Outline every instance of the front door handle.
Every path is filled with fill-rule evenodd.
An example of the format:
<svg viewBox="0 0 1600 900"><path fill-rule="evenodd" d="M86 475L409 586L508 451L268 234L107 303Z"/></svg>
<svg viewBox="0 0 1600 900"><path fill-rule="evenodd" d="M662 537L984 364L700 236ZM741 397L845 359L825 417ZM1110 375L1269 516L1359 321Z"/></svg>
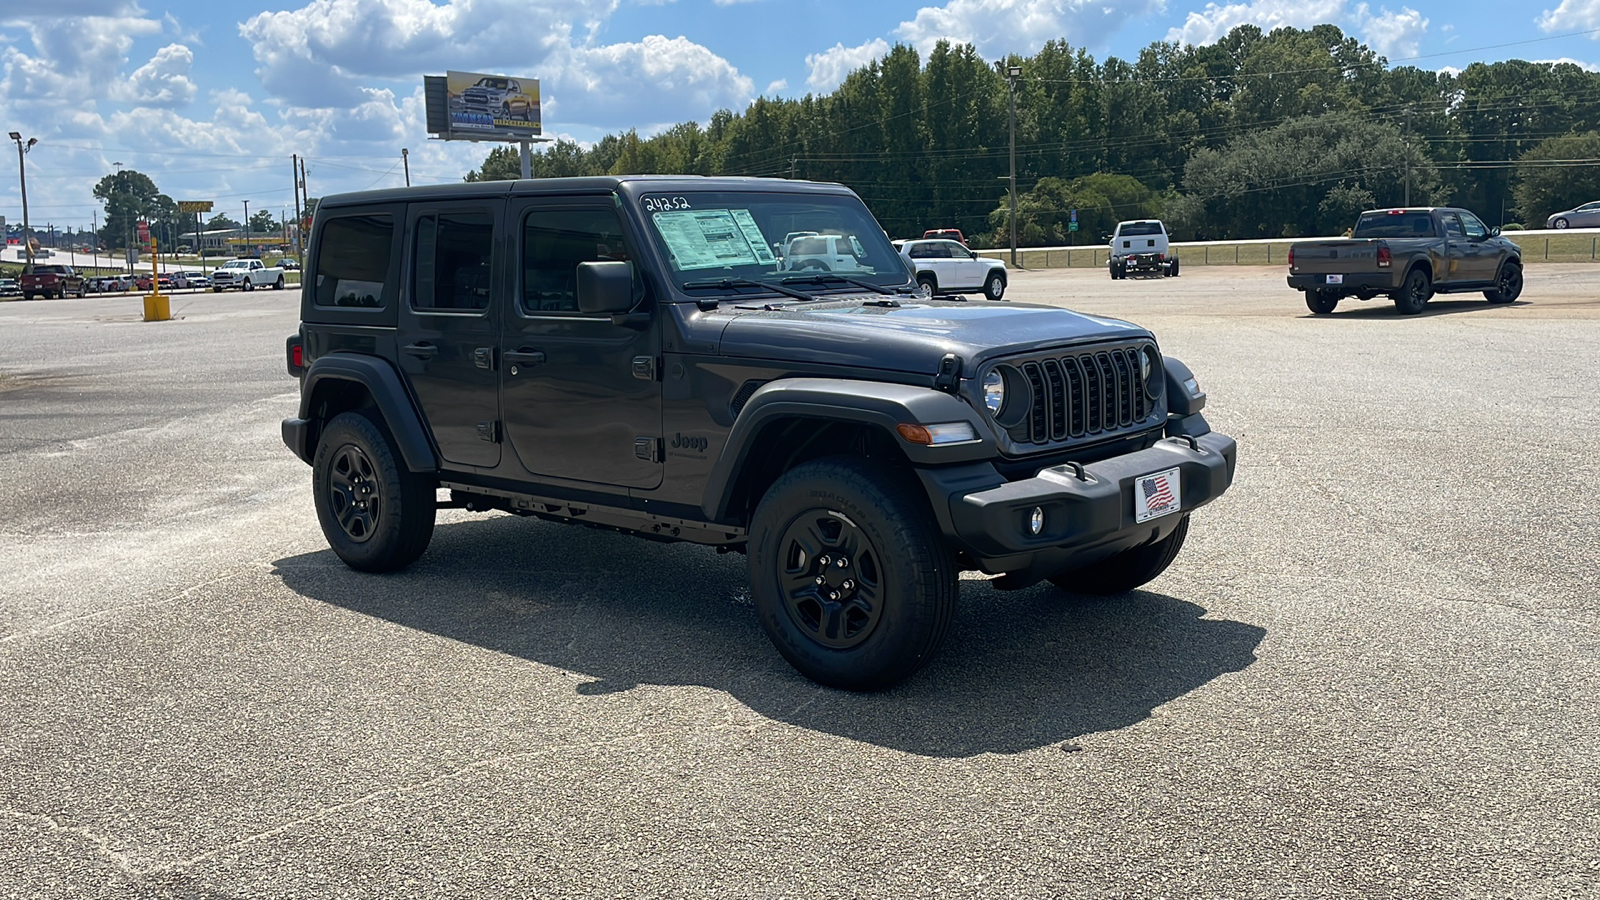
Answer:
<svg viewBox="0 0 1600 900"><path fill-rule="evenodd" d="M502 359L507 363L512 363L528 365L534 365L543 364L546 360L545 352L524 348L514 351L508 351L502 354Z"/></svg>
<svg viewBox="0 0 1600 900"><path fill-rule="evenodd" d="M402 348L404 352L415 357L426 360L431 358L438 353L439 348L433 344L425 341L407 345Z"/></svg>

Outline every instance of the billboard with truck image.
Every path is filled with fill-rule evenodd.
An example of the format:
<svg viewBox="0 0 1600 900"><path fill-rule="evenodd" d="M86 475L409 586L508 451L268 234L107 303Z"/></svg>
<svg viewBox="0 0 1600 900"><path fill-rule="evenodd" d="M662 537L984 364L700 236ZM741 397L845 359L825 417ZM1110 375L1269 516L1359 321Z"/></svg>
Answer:
<svg viewBox="0 0 1600 900"><path fill-rule="evenodd" d="M465 72L447 71L449 132L458 137L532 137L541 133L539 80L534 78Z"/></svg>

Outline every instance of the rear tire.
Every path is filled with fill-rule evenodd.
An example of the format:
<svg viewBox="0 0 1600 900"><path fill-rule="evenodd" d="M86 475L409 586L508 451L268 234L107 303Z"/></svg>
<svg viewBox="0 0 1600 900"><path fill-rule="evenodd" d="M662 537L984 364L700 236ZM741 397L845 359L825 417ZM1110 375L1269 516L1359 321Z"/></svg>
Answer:
<svg viewBox="0 0 1600 900"><path fill-rule="evenodd" d="M285 286L285 279L281 274L277 279L273 289L278 290L283 290Z"/></svg>
<svg viewBox="0 0 1600 900"><path fill-rule="evenodd" d="M348 411L335 416L323 430L313 460L313 484L314 502L319 522L333 552L351 568L371 573L399 570L419 558L430 542L436 518L435 480L406 468L382 419L366 411Z"/></svg>
<svg viewBox="0 0 1600 900"><path fill-rule="evenodd" d="M958 589L956 562L918 485L900 468L866 458L837 456L804 463L779 478L762 499L752 521L748 544L751 587L761 624L778 651L796 670L820 684L855 691L883 690L905 679L931 659L944 639L953 615Z"/></svg>
<svg viewBox="0 0 1600 900"><path fill-rule="evenodd" d="M1485 298L1492 304L1507 304L1515 301L1520 295L1523 285L1523 274L1522 267L1507 259L1502 265L1496 279L1496 285L1494 289L1484 292Z"/></svg>
<svg viewBox="0 0 1600 900"><path fill-rule="evenodd" d="M1180 270L1180 261L1177 259L1173 259L1170 264L1169 277L1178 277Z"/></svg>
<svg viewBox="0 0 1600 900"><path fill-rule="evenodd" d="M1415 268L1408 273L1400 291L1393 298L1397 311L1403 315L1415 315L1421 312L1433 293L1430 276L1421 268Z"/></svg>
<svg viewBox="0 0 1600 900"><path fill-rule="evenodd" d="M1335 296L1331 296L1318 289L1306 289L1304 293L1307 305L1310 311L1317 315L1327 315L1332 313L1337 305L1339 298Z"/></svg>
<svg viewBox="0 0 1600 900"><path fill-rule="evenodd" d="M1189 516L1185 514L1174 531L1159 541L1126 550L1100 561L1050 578L1051 582L1061 589L1074 593L1104 596L1126 593L1147 583L1162 573L1175 560L1185 541L1189 525Z"/></svg>

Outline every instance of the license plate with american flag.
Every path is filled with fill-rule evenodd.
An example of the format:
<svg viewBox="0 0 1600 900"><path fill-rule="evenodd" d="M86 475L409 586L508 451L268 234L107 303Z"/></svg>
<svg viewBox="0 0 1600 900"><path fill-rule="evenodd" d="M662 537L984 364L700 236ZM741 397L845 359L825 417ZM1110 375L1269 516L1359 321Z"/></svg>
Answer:
<svg viewBox="0 0 1600 900"><path fill-rule="evenodd" d="M1175 467L1164 471L1138 477L1135 481L1135 506L1136 522L1142 522L1180 510L1181 493L1180 486L1180 469Z"/></svg>

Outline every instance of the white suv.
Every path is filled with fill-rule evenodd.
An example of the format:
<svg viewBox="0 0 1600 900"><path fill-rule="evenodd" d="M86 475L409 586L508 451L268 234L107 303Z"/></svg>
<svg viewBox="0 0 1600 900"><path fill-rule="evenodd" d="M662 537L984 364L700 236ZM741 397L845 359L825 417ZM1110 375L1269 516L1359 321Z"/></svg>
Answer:
<svg viewBox="0 0 1600 900"><path fill-rule="evenodd" d="M1002 300L1007 284L1007 269L1002 261L979 256L959 242L947 239L925 239L896 242L901 254L914 273L916 281L932 294L980 293L992 300Z"/></svg>

